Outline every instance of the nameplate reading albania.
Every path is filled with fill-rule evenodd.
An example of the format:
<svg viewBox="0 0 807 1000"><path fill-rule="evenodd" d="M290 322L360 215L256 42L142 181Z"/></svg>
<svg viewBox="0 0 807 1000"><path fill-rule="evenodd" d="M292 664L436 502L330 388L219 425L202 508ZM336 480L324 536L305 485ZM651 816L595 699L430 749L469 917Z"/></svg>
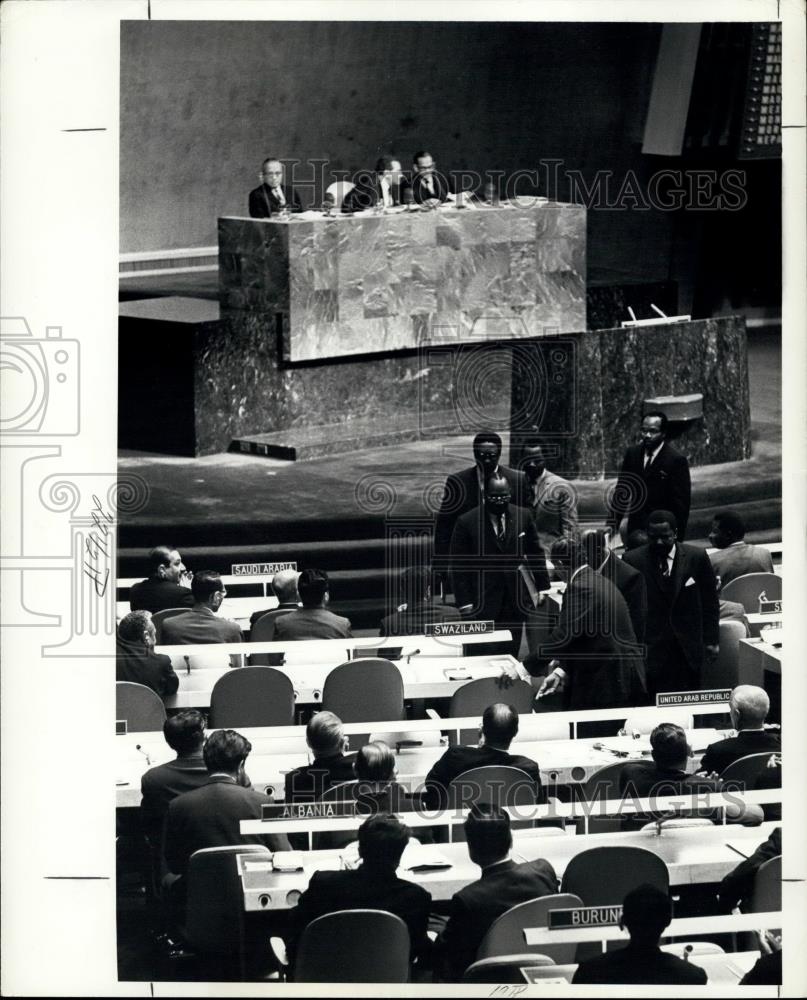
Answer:
<svg viewBox="0 0 807 1000"><path fill-rule="evenodd" d="M564 929L580 927L615 925L619 923L622 913L622 905L614 905L610 906L597 906L550 910L548 914L548 929Z"/></svg>
<svg viewBox="0 0 807 1000"><path fill-rule="evenodd" d="M445 622L425 624L425 636L441 637L450 636L487 634L495 632L494 621Z"/></svg>
<svg viewBox="0 0 807 1000"><path fill-rule="evenodd" d="M656 703L657 707L687 705L708 704L728 702L732 689L712 689L708 690L660 693L656 694Z"/></svg>
<svg viewBox="0 0 807 1000"><path fill-rule="evenodd" d="M262 821L279 821L342 818L355 816L357 803L352 801L349 802L325 802L290 804L262 804Z"/></svg>
<svg viewBox="0 0 807 1000"><path fill-rule="evenodd" d="M297 561L287 561L285 562L270 562L246 564L231 564L231 576L272 576L282 571L288 570L297 571Z"/></svg>

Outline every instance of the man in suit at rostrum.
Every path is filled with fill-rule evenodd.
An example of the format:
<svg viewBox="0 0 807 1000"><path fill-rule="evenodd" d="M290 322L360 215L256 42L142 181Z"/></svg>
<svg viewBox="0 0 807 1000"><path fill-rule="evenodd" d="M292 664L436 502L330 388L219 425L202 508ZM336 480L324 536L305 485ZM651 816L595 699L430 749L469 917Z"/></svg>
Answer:
<svg viewBox="0 0 807 1000"><path fill-rule="evenodd" d="M502 476L493 476L487 481L484 504L462 515L455 524L450 545L451 567L456 602L464 617L476 620L493 620L497 629L512 630L511 654L518 655L522 626L531 612L544 601L544 592L550 590L545 558L530 511L513 503L510 483Z"/></svg>
<svg viewBox="0 0 807 1000"><path fill-rule="evenodd" d="M645 639L648 686L650 693L699 689L705 658L714 659L719 652L719 606L715 576L706 551L677 541L677 519L671 511L657 510L650 515L647 528L649 543L625 554L624 562L642 572L647 586L648 610Z"/></svg>
<svg viewBox="0 0 807 1000"><path fill-rule="evenodd" d="M628 520L625 536L636 529L646 528L648 516L654 511L662 509L671 511L676 517L679 541L685 538L691 499L690 471L687 459L667 441L667 417L661 412L649 412L642 418L641 443L629 447L626 451L616 485L609 504L609 522L615 533L619 530L622 519L627 514Z"/></svg>
<svg viewBox="0 0 807 1000"><path fill-rule="evenodd" d="M342 203L342 212L349 213L374 208L391 208L399 206L402 200L402 194L407 185L403 175L400 161L389 156L382 156L376 161L374 173L362 173L357 177L354 187L346 194Z"/></svg>
<svg viewBox="0 0 807 1000"><path fill-rule="evenodd" d="M413 200L416 204L437 205L453 199L449 183L444 175L437 171L435 162L431 154L426 151L417 151L413 157L413 171L411 184Z"/></svg>
<svg viewBox="0 0 807 1000"><path fill-rule="evenodd" d="M280 213L285 209L291 212L301 212L302 208L299 196L293 187L283 184L284 170L282 163L277 158L269 157L263 161L260 177L263 183L250 192L248 201L249 213L252 218L267 218Z"/></svg>

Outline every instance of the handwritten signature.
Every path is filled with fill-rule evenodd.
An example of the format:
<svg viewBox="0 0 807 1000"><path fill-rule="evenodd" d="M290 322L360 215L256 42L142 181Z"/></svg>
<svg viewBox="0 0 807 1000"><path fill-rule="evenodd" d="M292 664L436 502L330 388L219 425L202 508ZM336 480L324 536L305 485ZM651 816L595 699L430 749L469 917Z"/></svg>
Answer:
<svg viewBox="0 0 807 1000"><path fill-rule="evenodd" d="M84 574L92 580L97 596L101 597L105 596L110 572L109 567L103 566L103 562L109 560L109 551L108 542L113 518L112 514L105 510L99 498L93 494L92 499L94 506L89 514L95 526L85 541L85 555L83 567Z"/></svg>

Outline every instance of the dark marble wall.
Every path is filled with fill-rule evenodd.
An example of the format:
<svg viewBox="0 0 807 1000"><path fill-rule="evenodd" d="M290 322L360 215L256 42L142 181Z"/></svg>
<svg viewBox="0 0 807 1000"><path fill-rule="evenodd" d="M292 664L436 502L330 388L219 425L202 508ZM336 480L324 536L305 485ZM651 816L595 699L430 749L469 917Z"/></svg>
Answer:
<svg viewBox="0 0 807 1000"><path fill-rule="evenodd" d="M609 478L618 472L626 445L636 442L646 397L703 393L703 418L682 425L672 424L669 433L694 466L747 459L750 454L750 412L745 321L738 316L651 327L592 331L559 338L554 344L534 341L520 345L521 351L514 357L512 399L512 462L518 460L522 440L535 433L550 444L555 470L576 478ZM558 371L550 375L553 355Z"/></svg>

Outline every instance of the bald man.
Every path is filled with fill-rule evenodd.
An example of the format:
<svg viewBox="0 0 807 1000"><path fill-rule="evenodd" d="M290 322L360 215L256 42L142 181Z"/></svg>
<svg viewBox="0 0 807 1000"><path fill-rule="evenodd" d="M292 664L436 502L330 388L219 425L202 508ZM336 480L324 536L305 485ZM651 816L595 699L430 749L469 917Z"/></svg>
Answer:
<svg viewBox="0 0 807 1000"><path fill-rule="evenodd" d="M250 628L254 627L257 621L271 611L274 612L273 617L279 617L278 612L290 612L296 610L299 606L299 596L297 586L300 573L295 570L288 569L277 572L272 579L272 588L278 600L278 605L276 609L263 609L252 614L250 621Z"/></svg>
<svg viewBox="0 0 807 1000"><path fill-rule="evenodd" d="M730 698L730 713L733 727L737 732L736 736L711 744L702 758L700 770L708 774L715 773L719 775L733 762L751 754L770 752L781 753L781 740L778 730L767 730L764 726L770 706L769 696L762 688L751 685L739 685L733 689Z"/></svg>

